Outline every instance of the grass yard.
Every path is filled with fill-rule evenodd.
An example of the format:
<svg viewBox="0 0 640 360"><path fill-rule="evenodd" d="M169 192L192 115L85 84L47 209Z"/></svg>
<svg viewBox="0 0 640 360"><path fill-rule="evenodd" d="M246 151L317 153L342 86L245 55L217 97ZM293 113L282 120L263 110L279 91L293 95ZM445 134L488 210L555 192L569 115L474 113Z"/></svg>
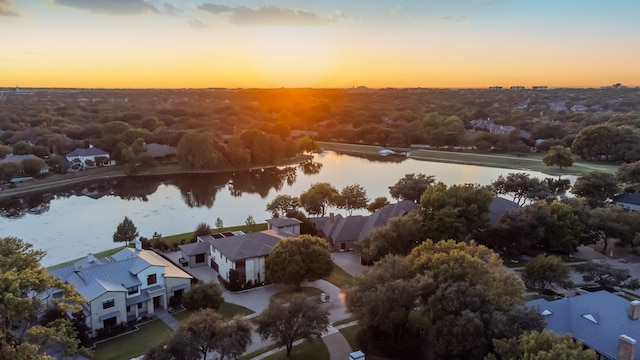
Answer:
<svg viewBox="0 0 640 360"><path fill-rule="evenodd" d="M111 360L130 359L141 355L154 346L159 344L171 334L171 331L161 320L157 319L139 326L139 330L126 334L114 339L108 340L99 344L92 350L94 355L92 357L93 360Z"/></svg>
<svg viewBox="0 0 640 360"><path fill-rule="evenodd" d="M352 283L354 277L349 274L341 268L334 263L333 264L333 269L330 275L323 279L342 289L349 287Z"/></svg>
<svg viewBox="0 0 640 360"><path fill-rule="evenodd" d="M312 344L306 341L299 345L293 347L290 358L286 358L286 349L285 349L264 359L271 360L328 360L330 359L328 350L321 339L316 339Z"/></svg>
<svg viewBox="0 0 640 360"><path fill-rule="evenodd" d="M350 317L339 321L334 322L332 325L333 327L338 326L352 322L358 320L354 317Z"/></svg>
<svg viewBox="0 0 640 360"><path fill-rule="evenodd" d="M217 312L221 314L224 319L230 319L237 315L245 316L253 313L253 311L249 309L242 306L227 302L223 302ZM173 314L176 319L181 322L187 319L194 311L188 310L184 310Z"/></svg>
<svg viewBox="0 0 640 360"><path fill-rule="evenodd" d="M270 301L275 301L280 300L287 301L295 294L302 294L308 297L314 297L320 300L320 295L322 292L320 289L312 287L301 287L300 291L296 292L294 288L284 290L275 294L271 296Z"/></svg>
<svg viewBox="0 0 640 360"><path fill-rule="evenodd" d="M340 329L339 330L340 332L345 338L351 347L352 350L355 351L360 350L360 347L357 345L356 340L356 335L357 333L361 327L360 325L355 325L348 327Z"/></svg>

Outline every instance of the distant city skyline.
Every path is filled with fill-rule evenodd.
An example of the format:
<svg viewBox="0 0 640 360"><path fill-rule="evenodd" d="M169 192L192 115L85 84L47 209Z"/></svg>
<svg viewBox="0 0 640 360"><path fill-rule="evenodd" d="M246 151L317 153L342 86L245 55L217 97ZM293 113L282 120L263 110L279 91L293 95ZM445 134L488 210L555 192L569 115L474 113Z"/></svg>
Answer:
<svg viewBox="0 0 640 360"><path fill-rule="evenodd" d="M640 48L637 37L640 33L640 0L566 0L460 0L388 1L379 0L315 1L273 0L269 1L175 0L0 0L0 87L183 88L260 88L293 87L346 88L361 86L371 87L479 88L520 86L577 87L601 87L620 83L626 86L640 86Z"/></svg>

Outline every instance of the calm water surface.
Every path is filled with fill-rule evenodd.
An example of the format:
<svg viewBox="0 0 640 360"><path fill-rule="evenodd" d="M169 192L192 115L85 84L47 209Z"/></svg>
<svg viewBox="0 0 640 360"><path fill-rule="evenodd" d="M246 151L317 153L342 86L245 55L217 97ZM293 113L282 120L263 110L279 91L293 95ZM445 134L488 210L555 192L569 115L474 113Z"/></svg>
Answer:
<svg viewBox="0 0 640 360"><path fill-rule="evenodd" d="M322 165L320 169L291 168L237 173L157 178L141 178L99 182L53 193L22 198L0 204L0 236L16 236L48 252L41 264L47 266L113 248L112 234L125 215L134 221L141 236L151 237L154 232L169 235L193 231L198 223L205 222L213 227L217 218L222 219L225 226L242 225L250 214L259 223L271 217L265 210L266 204L279 194L299 195L316 182L329 182L339 190L356 182L365 188L370 199L385 196L390 199L388 188L408 173L422 173L435 176L437 180L447 184L468 183L489 184L500 175L505 175L514 170L454 164L439 163L400 158L382 161L326 152L314 156L314 162ZM538 172L526 172L533 176L543 178L548 176Z"/></svg>

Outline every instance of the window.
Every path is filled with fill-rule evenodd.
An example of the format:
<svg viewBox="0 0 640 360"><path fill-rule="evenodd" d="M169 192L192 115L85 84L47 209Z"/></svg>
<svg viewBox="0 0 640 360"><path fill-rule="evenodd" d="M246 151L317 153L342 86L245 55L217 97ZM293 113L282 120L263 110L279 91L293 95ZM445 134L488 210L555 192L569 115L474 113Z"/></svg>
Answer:
<svg viewBox="0 0 640 360"><path fill-rule="evenodd" d="M128 292L128 295L132 295L137 293L138 291L138 286L133 286L135 287L131 287L127 288Z"/></svg>
<svg viewBox="0 0 640 360"><path fill-rule="evenodd" d="M157 283L157 279L156 274L151 274L147 276L147 285L152 285Z"/></svg>
<svg viewBox="0 0 640 360"><path fill-rule="evenodd" d="M138 303L137 305L138 309L142 309L143 307L143 303Z"/></svg>
<svg viewBox="0 0 640 360"><path fill-rule="evenodd" d="M111 328L115 327L117 324L117 319L116 317L112 317L112 318L105 319L103 322L103 327L108 329Z"/></svg>
<svg viewBox="0 0 640 360"><path fill-rule="evenodd" d="M201 263L205 262L205 254L197 254L195 258L196 263Z"/></svg>
<svg viewBox="0 0 640 360"><path fill-rule="evenodd" d="M102 305L104 310L105 309L111 308L115 306L115 301L114 299L110 299L110 300L103 301Z"/></svg>
<svg viewBox="0 0 640 360"><path fill-rule="evenodd" d="M131 306L127 306L126 311L129 312L131 311Z"/></svg>

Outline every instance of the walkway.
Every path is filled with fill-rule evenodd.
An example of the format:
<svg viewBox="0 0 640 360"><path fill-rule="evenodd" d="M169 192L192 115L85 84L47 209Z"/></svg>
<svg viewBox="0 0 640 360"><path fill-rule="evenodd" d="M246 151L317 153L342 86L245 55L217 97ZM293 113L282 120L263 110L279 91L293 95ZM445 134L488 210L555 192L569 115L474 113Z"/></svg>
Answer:
<svg viewBox="0 0 640 360"><path fill-rule="evenodd" d="M173 330L177 330L179 323L176 318L171 315L168 311L163 309L159 311L155 312L155 315L169 327Z"/></svg>

